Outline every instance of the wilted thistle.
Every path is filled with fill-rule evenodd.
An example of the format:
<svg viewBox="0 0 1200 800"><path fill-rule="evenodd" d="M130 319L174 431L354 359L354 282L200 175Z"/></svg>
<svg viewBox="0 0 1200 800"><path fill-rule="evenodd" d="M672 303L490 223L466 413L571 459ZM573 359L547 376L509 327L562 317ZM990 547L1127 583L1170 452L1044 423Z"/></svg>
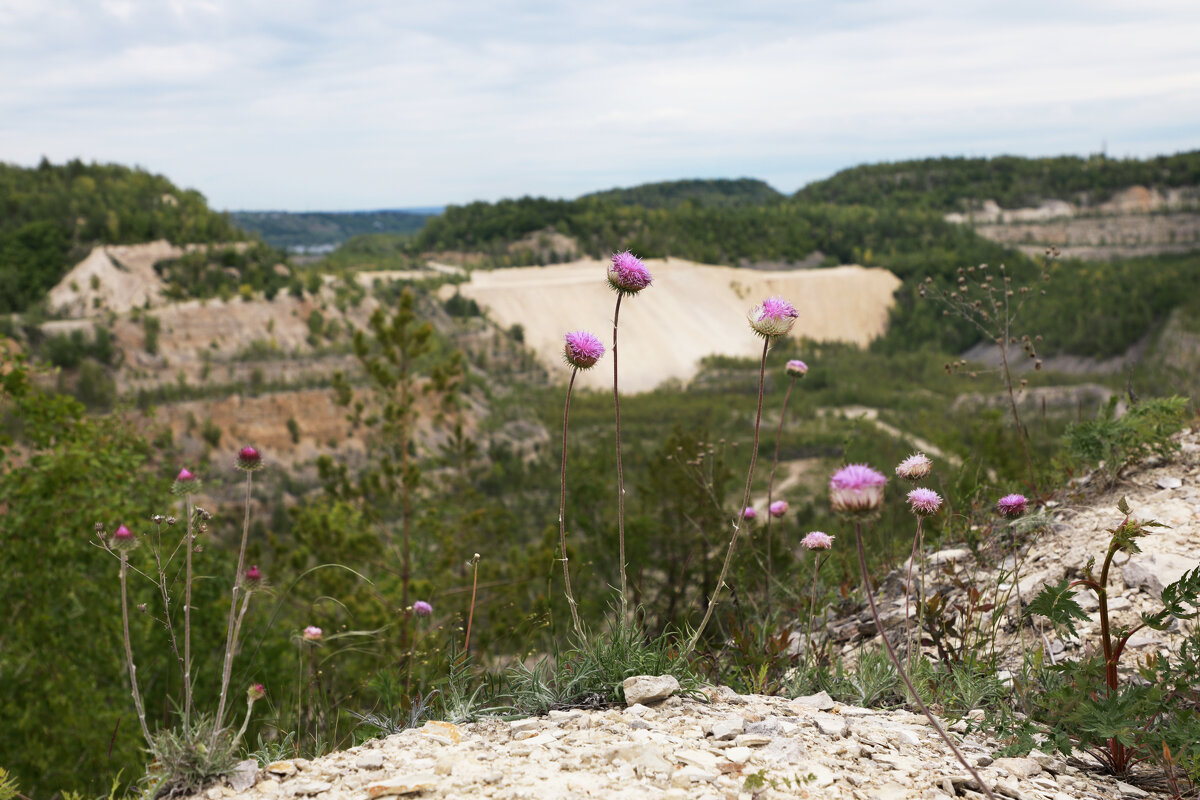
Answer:
<svg viewBox="0 0 1200 800"><path fill-rule="evenodd" d="M854 523L857 552L861 575L872 616L888 655L912 698L937 732L976 781L983 792L992 800L997 799L979 773L968 761L925 704L915 689L906 669L896 654L889 640L879 615L870 581L862 535L862 523L876 514L881 506L886 478L880 473L865 464L851 464L837 471L830 480L830 500L834 510Z"/></svg>
<svg viewBox="0 0 1200 800"><path fill-rule="evenodd" d="M619 541L621 625L625 623L628 614L627 585L624 526L624 495L618 374L618 361L617 354L619 312L622 300L627 295L634 295L652 284L653 278L641 260L627 250L613 255L607 273L608 284L618 293L614 313L612 349L614 398L616 437L616 455L618 486L618 535Z"/></svg>
<svg viewBox="0 0 1200 800"><path fill-rule="evenodd" d="M705 614L686 646L683 654L687 655L694 649L707 624L720 597L730 565L745 511L749 506L753 477L759 444L759 438L765 382L765 370L766 358L772 339L790 332L798 315L796 308L789 302L779 297L770 297L752 309L747 316L751 329L764 340L761 359L755 424L751 456L743 498L738 507L739 511L732 524L733 530L721 572L708 602Z"/></svg>
<svg viewBox="0 0 1200 800"><path fill-rule="evenodd" d="M565 590L576 634L583 640L583 631L571 585L566 543L565 520L567 448L569 409L573 385L578 371L592 368L604 354L605 348L598 338L586 331L568 332L564 338L564 358L572 370L565 401L563 424L563 436L560 481L560 511L559 516L560 538L560 552L563 569ZM623 562L623 531L622 527L622 558ZM618 471L620 474L620 461L618 457ZM618 434L618 453L620 446Z"/></svg>

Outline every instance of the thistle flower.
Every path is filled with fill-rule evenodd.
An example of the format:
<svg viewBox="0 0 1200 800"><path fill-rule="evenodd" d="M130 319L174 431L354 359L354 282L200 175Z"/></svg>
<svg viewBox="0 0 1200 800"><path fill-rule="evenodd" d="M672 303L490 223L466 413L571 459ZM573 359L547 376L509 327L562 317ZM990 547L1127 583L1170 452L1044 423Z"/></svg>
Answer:
<svg viewBox="0 0 1200 800"><path fill-rule="evenodd" d="M743 511L742 515L744 520L751 521L757 518L757 514L756 510L752 507L747 506Z"/></svg>
<svg viewBox="0 0 1200 800"><path fill-rule="evenodd" d="M259 469L263 466L261 454L259 450L252 446L247 445L240 450L237 456L235 463L236 468L248 472Z"/></svg>
<svg viewBox="0 0 1200 800"><path fill-rule="evenodd" d="M750 310L747 317L751 327L759 335L768 339L787 334L791 330L798 315L796 308L789 302L777 296L772 296Z"/></svg>
<svg viewBox="0 0 1200 800"><path fill-rule="evenodd" d="M834 538L823 532L819 531L812 531L805 536L801 541L801 545L810 550L827 550L831 548Z"/></svg>
<svg viewBox="0 0 1200 800"><path fill-rule="evenodd" d="M598 338L589 332L585 331L576 331L565 334L564 356L567 364L575 368L586 370L595 365L605 352L604 346Z"/></svg>
<svg viewBox="0 0 1200 800"><path fill-rule="evenodd" d="M627 250L613 255L607 273L609 284L620 294L635 294L652 284L653 278L642 261Z"/></svg>
<svg viewBox="0 0 1200 800"><path fill-rule="evenodd" d="M942 499L938 493L926 488L915 488L908 493L907 499L911 507L912 512L918 516L926 516L936 513L942 505Z"/></svg>
<svg viewBox="0 0 1200 800"><path fill-rule="evenodd" d="M179 496L192 494L198 491L200 486L200 482L196 475L186 468L181 468L171 488L172 493Z"/></svg>
<svg viewBox="0 0 1200 800"><path fill-rule="evenodd" d="M117 529L110 538L111 545L116 549L121 550L127 550L133 548L138 543L132 531L122 524Z"/></svg>
<svg viewBox="0 0 1200 800"><path fill-rule="evenodd" d="M253 584L257 584L261 582L262 576L258 566L257 565L253 565L245 571L244 575L246 582Z"/></svg>
<svg viewBox="0 0 1200 800"><path fill-rule="evenodd" d="M837 471L830 480L830 499L834 511L840 513L857 514L874 512L880 507L883 497L883 488L887 480L882 474L865 464L851 464Z"/></svg>
<svg viewBox="0 0 1200 800"><path fill-rule="evenodd" d="M423 600L419 600L413 603L412 609L418 616L427 617L431 615L433 611L432 605L426 601Z"/></svg>
<svg viewBox="0 0 1200 800"><path fill-rule="evenodd" d="M779 518L783 517L789 509L789 504L783 500L778 500L771 503L769 507L769 512L772 517Z"/></svg>
<svg viewBox="0 0 1200 800"><path fill-rule="evenodd" d="M1015 493L1002 497L996 504L996 511L1004 517L1015 518L1024 514L1027 509L1028 499L1023 495Z"/></svg>
<svg viewBox="0 0 1200 800"><path fill-rule="evenodd" d="M247 690L247 699L250 704L265 697L265 687L260 682L249 686Z"/></svg>
<svg viewBox="0 0 1200 800"><path fill-rule="evenodd" d="M808 370L807 364L803 361L794 359L787 362L785 366L786 373L790 376L798 378L805 376Z"/></svg>
<svg viewBox="0 0 1200 800"><path fill-rule="evenodd" d="M932 461L923 453L914 453L902 461L895 469L896 475L904 479L915 482L927 476L932 468Z"/></svg>
<svg viewBox="0 0 1200 800"><path fill-rule="evenodd" d="M323 637L323 630L319 627L310 625L305 628L302 635L303 639L307 641L320 641Z"/></svg>

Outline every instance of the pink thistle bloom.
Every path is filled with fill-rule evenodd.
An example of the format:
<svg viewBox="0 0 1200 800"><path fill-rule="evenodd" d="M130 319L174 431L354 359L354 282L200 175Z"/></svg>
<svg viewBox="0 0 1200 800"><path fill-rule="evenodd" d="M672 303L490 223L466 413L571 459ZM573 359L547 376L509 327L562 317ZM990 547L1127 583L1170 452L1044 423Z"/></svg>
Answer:
<svg viewBox="0 0 1200 800"><path fill-rule="evenodd" d="M247 692L247 696L248 702L252 703L265 697L265 687L260 683L249 685Z"/></svg>
<svg viewBox="0 0 1200 800"><path fill-rule="evenodd" d="M305 628L302 635L304 640L309 641L320 641L323 637L323 630L319 627L310 625Z"/></svg>
<svg viewBox="0 0 1200 800"><path fill-rule="evenodd" d="M785 515L789 509L789 505L786 501L778 500L771 503L769 507L769 512L772 517L779 518Z"/></svg>
<svg viewBox="0 0 1200 800"><path fill-rule="evenodd" d="M996 511L1005 517L1014 518L1023 515L1027 509L1028 499L1023 495L1014 493L1002 497L996 504Z"/></svg>
<svg viewBox="0 0 1200 800"><path fill-rule="evenodd" d="M823 532L819 531L812 531L805 536L801 541L801 545L810 550L826 550L831 549L834 538Z"/></svg>
<svg viewBox="0 0 1200 800"><path fill-rule="evenodd" d="M642 261L627 250L613 255L607 273L608 282L619 294L634 294L651 285L653 278Z"/></svg>
<svg viewBox="0 0 1200 800"><path fill-rule="evenodd" d="M936 513L940 508L943 502L938 492L925 488L915 488L908 493L907 498L913 513L919 516L926 516Z"/></svg>
<svg viewBox="0 0 1200 800"><path fill-rule="evenodd" d="M833 510L840 513L868 513L877 510L882 503L884 486L887 480L882 474L865 464L851 464L837 471L830 480L830 497Z"/></svg>
<svg viewBox="0 0 1200 800"><path fill-rule="evenodd" d="M199 488L200 482L196 475L186 468L181 468L171 488L172 493L178 495L187 495L195 493Z"/></svg>
<svg viewBox="0 0 1200 800"><path fill-rule="evenodd" d="M186 468L182 468L176 477L176 481L182 483L196 480L196 476Z"/></svg>
<svg viewBox="0 0 1200 800"><path fill-rule="evenodd" d="M133 532L126 526L122 523L112 535L110 541L112 546L117 549L123 551L131 549L137 545L137 541Z"/></svg>
<svg viewBox="0 0 1200 800"><path fill-rule="evenodd" d="M761 336L768 339L787 334L791 330L798 315L796 308L789 302L777 296L772 296L750 310L747 318L753 330Z"/></svg>
<svg viewBox="0 0 1200 800"><path fill-rule="evenodd" d="M752 520L756 519L757 515L756 510L752 507L746 507L743 511L743 519L748 520Z"/></svg>
<svg viewBox="0 0 1200 800"><path fill-rule="evenodd" d="M795 377L804 377L808 370L807 364L801 360L789 360L785 366L786 373L790 376Z"/></svg>
<svg viewBox="0 0 1200 800"><path fill-rule="evenodd" d="M262 577L261 573L257 565L253 565L245 571L245 579L251 583L258 583L261 581Z"/></svg>
<svg viewBox="0 0 1200 800"><path fill-rule="evenodd" d="M422 600L415 601L412 606L414 613L422 617L427 617L431 615L433 611L432 605L426 601Z"/></svg>
<svg viewBox="0 0 1200 800"><path fill-rule="evenodd" d="M586 370L595 365L605 352L605 347L597 337L586 331L569 332L565 336L564 356L568 365L578 369Z"/></svg>
<svg viewBox="0 0 1200 800"><path fill-rule="evenodd" d="M252 471L262 467L262 457L260 451L256 448L252 446L245 446L239 451L234 465L239 469L245 471Z"/></svg>
<svg viewBox="0 0 1200 800"><path fill-rule="evenodd" d="M916 453L904 459L895 469L896 475L904 479L915 482L928 475L932 468L932 461L924 453Z"/></svg>

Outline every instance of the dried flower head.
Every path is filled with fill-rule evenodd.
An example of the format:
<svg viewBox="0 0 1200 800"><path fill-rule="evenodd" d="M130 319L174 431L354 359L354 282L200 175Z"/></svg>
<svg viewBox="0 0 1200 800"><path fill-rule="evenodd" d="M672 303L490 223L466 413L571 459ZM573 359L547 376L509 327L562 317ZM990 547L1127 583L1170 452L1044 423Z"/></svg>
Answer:
<svg viewBox="0 0 1200 800"><path fill-rule="evenodd" d="M757 515L756 510L752 507L746 507L743 511L743 519L748 520L752 520L756 519Z"/></svg>
<svg viewBox="0 0 1200 800"><path fill-rule="evenodd" d="M789 509L789 504L783 500L778 500L771 503L769 507L769 512L772 517L779 518L783 517Z"/></svg>
<svg viewBox="0 0 1200 800"><path fill-rule="evenodd" d="M309 641L320 641L323 637L323 630L319 627L310 625L305 628L302 635L304 640Z"/></svg>
<svg viewBox="0 0 1200 800"><path fill-rule="evenodd" d="M247 690L247 699L249 703L253 703L265 697L265 687L260 683L250 684Z"/></svg>
<svg viewBox="0 0 1200 800"><path fill-rule="evenodd" d="M608 282L619 294L635 294L652 284L653 279L642 260L633 255L630 251L626 250L613 255L607 273Z"/></svg>
<svg viewBox="0 0 1200 800"><path fill-rule="evenodd" d="M186 468L182 467L173 483L171 490L173 494L180 496L192 494L198 491L200 487L200 481L195 474Z"/></svg>
<svg viewBox="0 0 1200 800"><path fill-rule="evenodd" d="M932 461L923 453L914 453L902 461L895 469L896 475L904 479L915 482L927 476L932 468Z"/></svg>
<svg viewBox="0 0 1200 800"><path fill-rule="evenodd" d="M803 360L794 359L787 362L785 366L785 370L788 375L794 377L804 377L808 370L807 364Z"/></svg>
<svg viewBox="0 0 1200 800"><path fill-rule="evenodd" d="M823 532L819 531L812 531L805 536L801 541L801 545L810 550L827 550L831 548L834 538Z"/></svg>
<svg viewBox="0 0 1200 800"><path fill-rule="evenodd" d="M426 601L422 600L419 600L413 603L412 609L417 616L427 617L431 615L433 611L432 605Z"/></svg>
<svg viewBox="0 0 1200 800"><path fill-rule="evenodd" d="M747 317L751 327L759 335L768 339L787 334L793 326L798 315L796 308L789 302L777 296L768 298L758 305L751 309Z"/></svg>
<svg viewBox="0 0 1200 800"><path fill-rule="evenodd" d="M884 486L886 482L885 476L865 464L850 464L837 471L830 480L830 499L834 511L840 513L857 514L876 512L882 503Z"/></svg>
<svg viewBox="0 0 1200 800"><path fill-rule="evenodd" d="M940 508L943 502L938 492L925 488L915 488L908 493L907 499L913 513L919 516L927 516L936 513Z"/></svg>
<svg viewBox="0 0 1200 800"><path fill-rule="evenodd" d="M235 466L239 469L245 471L253 471L259 469L263 466L261 453L257 448L247 445L240 450L235 461Z"/></svg>
<svg viewBox="0 0 1200 800"><path fill-rule="evenodd" d="M1005 517L1012 518L1019 517L1027 511L1028 499L1023 495L1015 493L1002 497L996 504L996 509L998 513Z"/></svg>
<svg viewBox="0 0 1200 800"><path fill-rule="evenodd" d="M576 331L565 334L564 356L568 365L578 369L586 370L595 365L605 352L605 347L597 337L586 331Z"/></svg>

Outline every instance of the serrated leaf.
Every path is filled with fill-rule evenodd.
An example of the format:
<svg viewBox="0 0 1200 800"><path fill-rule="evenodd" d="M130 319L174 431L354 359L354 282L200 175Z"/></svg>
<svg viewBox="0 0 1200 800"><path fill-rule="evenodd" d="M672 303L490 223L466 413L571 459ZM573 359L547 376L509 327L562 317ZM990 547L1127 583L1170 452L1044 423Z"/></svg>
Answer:
<svg viewBox="0 0 1200 800"><path fill-rule="evenodd" d="M1128 515L1130 512L1130 506L1128 505L1127 498L1123 496L1117 503L1117 507L1123 514Z"/></svg>
<svg viewBox="0 0 1200 800"><path fill-rule="evenodd" d="M1089 620L1088 616L1074 599L1075 593L1069 586L1069 581L1064 579L1054 585L1046 585L1027 607L1026 616L1037 614L1045 617L1057 628L1064 629L1073 637L1078 638L1078 633L1074 624L1075 620Z"/></svg>

